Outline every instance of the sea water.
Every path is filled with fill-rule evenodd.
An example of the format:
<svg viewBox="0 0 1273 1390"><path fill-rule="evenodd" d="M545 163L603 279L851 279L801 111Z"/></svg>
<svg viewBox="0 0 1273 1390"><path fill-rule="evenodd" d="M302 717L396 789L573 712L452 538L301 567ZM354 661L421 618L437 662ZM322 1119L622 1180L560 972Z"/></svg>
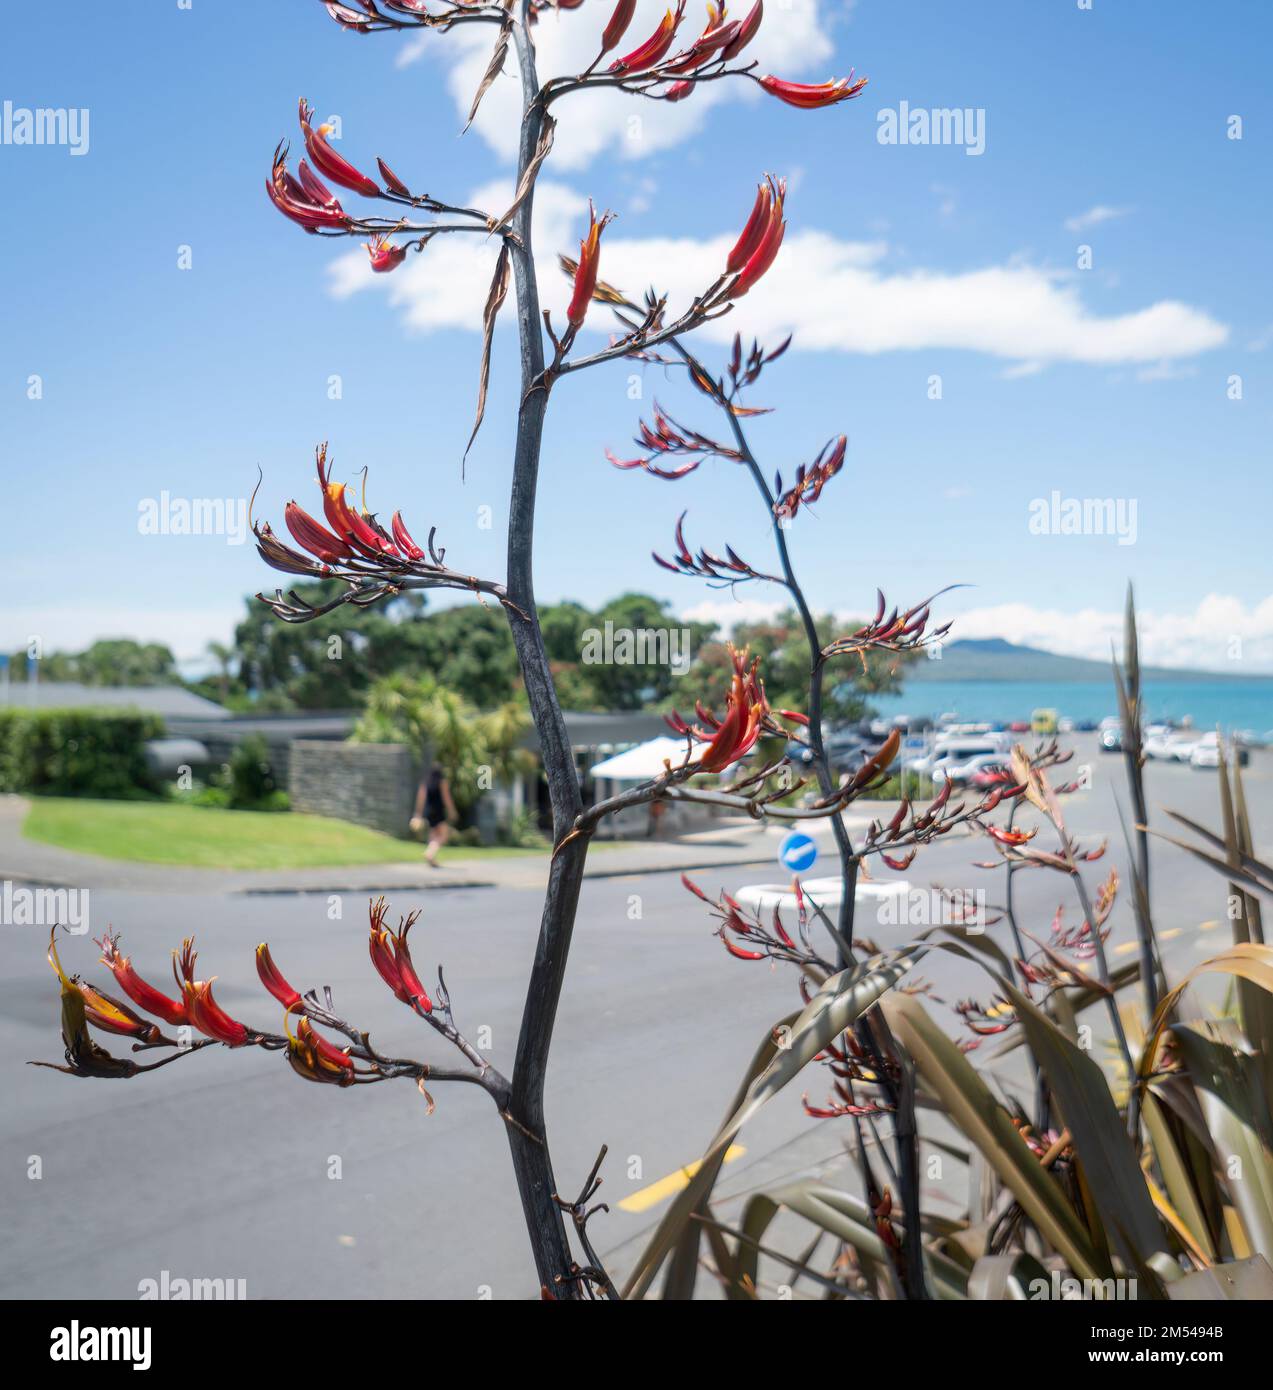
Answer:
<svg viewBox="0 0 1273 1390"><path fill-rule="evenodd" d="M951 712L967 722L1028 720L1034 709L1051 707L1063 718L1098 721L1117 712L1117 700L1112 680L1095 682L977 681L923 681L906 684L899 695L872 695L869 702L884 718L899 714L934 717ZM1273 739L1273 679L1253 679L1237 681L1144 680L1145 723L1160 721L1179 722L1187 716L1200 729L1248 730Z"/></svg>

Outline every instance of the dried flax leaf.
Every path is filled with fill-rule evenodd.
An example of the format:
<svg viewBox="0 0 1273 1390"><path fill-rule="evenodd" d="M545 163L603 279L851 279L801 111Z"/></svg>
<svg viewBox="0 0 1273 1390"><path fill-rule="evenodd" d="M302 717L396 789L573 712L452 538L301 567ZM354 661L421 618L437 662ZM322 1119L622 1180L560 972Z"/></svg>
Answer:
<svg viewBox="0 0 1273 1390"><path fill-rule="evenodd" d="M510 280L510 257L507 242L502 245L496 265L483 314L483 342L475 423L463 456L466 459L483 421L490 376L490 364L495 324L501 308L507 296Z"/></svg>
<svg viewBox="0 0 1273 1390"><path fill-rule="evenodd" d="M552 147L556 125L555 119L545 115L535 153L523 173L513 202L497 223L509 224L531 193L539 170Z"/></svg>
<svg viewBox="0 0 1273 1390"><path fill-rule="evenodd" d="M502 71L506 60L512 29L511 21L506 18L501 27L500 34L493 51L490 61L474 97L464 129L466 133L474 120L484 95Z"/></svg>

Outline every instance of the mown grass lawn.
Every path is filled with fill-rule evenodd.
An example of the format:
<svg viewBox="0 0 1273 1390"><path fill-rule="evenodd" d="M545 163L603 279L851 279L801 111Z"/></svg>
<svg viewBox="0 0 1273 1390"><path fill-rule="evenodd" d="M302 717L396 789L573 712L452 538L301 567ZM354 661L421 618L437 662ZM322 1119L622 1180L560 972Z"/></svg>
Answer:
<svg viewBox="0 0 1273 1390"><path fill-rule="evenodd" d="M67 798L36 798L24 823L23 834L31 840L105 858L169 865L246 870L301 868L359 864L421 862L423 847L366 828L323 817L293 813L266 813L185 806L166 802L128 802ZM447 848L442 855L443 865L490 855L532 853L536 851Z"/></svg>
<svg viewBox="0 0 1273 1390"><path fill-rule="evenodd" d="M109 858L169 865L234 869L269 869L418 861L421 851L414 846L371 830L322 817L285 813L266 813L183 806L171 803L126 802L69 798L41 798L34 800L22 831L27 838L62 848Z"/></svg>

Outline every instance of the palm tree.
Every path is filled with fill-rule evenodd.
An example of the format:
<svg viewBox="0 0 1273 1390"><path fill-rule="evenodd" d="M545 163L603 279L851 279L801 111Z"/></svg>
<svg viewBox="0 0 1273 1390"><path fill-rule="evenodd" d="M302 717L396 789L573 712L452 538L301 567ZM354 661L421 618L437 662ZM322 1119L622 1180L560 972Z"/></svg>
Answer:
<svg viewBox="0 0 1273 1390"><path fill-rule="evenodd" d="M218 681L221 703L225 703L229 696L229 687L232 676L231 663L237 654L233 648L216 641L212 641L207 644L206 651L218 663L219 669Z"/></svg>

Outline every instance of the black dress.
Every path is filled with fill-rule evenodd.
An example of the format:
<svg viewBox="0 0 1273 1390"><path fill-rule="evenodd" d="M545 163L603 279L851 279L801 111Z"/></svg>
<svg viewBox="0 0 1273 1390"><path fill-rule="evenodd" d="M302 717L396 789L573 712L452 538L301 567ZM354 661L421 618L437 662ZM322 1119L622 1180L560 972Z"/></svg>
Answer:
<svg viewBox="0 0 1273 1390"><path fill-rule="evenodd" d="M427 780L424 811L427 824L432 828L444 823L447 819L444 799L442 793L443 774L436 768L429 773Z"/></svg>

